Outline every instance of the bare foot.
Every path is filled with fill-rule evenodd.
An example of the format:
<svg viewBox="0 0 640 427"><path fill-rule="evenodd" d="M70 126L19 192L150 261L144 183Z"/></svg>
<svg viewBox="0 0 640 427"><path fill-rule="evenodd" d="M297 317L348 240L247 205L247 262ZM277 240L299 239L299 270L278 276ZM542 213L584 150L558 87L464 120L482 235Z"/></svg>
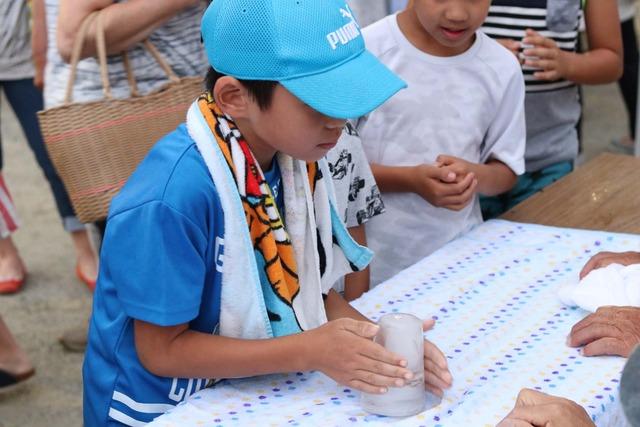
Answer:
<svg viewBox="0 0 640 427"><path fill-rule="evenodd" d="M1 317L0 318L0 370L2 370L17 378L26 377L33 373L33 366L25 353L17 343Z"/></svg>
<svg viewBox="0 0 640 427"><path fill-rule="evenodd" d="M26 269L14 244L11 237L0 239L0 281L20 280L24 279Z"/></svg>
<svg viewBox="0 0 640 427"><path fill-rule="evenodd" d="M71 233L76 253L77 266L82 276L93 282L97 279L98 271L98 263L96 254L90 242L88 232L86 231L80 231Z"/></svg>

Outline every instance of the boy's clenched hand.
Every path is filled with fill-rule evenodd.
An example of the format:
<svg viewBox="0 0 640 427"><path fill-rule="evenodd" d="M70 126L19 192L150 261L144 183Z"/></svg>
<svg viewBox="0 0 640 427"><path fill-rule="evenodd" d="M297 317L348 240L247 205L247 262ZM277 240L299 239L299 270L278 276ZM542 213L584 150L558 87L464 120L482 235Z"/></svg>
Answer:
<svg viewBox="0 0 640 427"><path fill-rule="evenodd" d="M459 211L466 207L473 199L477 188L478 182L474 173L459 174L452 168L444 166L422 164L415 167L412 179L412 191L419 195L434 206Z"/></svg>
<svg viewBox="0 0 640 427"><path fill-rule="evenodd" d="M403 387L407 381L413 378L414 374L406 368L407 362L400 356L390 352L380 345L371 341L379 329L377 325L367 322L344 318L329 322L321 327L307 332L311 339L308 354L311 368L319 370L339 383L364 392L375 394L382 394L388 391L388 387Z"/></svg>

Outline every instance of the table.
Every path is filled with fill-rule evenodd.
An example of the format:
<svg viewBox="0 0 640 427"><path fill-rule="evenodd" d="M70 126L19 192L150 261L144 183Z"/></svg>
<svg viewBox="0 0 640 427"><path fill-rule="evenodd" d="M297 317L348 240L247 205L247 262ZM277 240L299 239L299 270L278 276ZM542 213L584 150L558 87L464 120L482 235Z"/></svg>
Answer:
<svg viewBox="0 0 640 427"><path fill-rule="evenodd" d="M585 315L583 311L562 306L555 295L557 287L568 280L575 280L581 267L591 255L602 250L640 249L640 236L555 228L497 220L487 222L371 291L353 304L373 320L388 312L411 312L423 318L434 317L439 323L427 336L439 345L447 356L454 379L454 385L438 406L414 417L398 419L368 415L361 410L357 393L336 383L321 373L298 373L224 382L214 388L202 390L151 424L155 426L296 426L301 425L338 426L362 425L381 426L493 426L512 409L518 390L527 387L570 398L584 406L598 426L625 426L625 421L618 400L619 379L625 360L618 357L584 358L578 350L567 347L565 341L571 326Z"/></svg>
<svg viewBox="0 0 640 427"><path fill-rule="evenodd" d="M640 199L638 191L640 187L640 158L606 153L597 157L567 176L513 208L501 217L506 220L555 226L628 233L640 234Z"/></svg>

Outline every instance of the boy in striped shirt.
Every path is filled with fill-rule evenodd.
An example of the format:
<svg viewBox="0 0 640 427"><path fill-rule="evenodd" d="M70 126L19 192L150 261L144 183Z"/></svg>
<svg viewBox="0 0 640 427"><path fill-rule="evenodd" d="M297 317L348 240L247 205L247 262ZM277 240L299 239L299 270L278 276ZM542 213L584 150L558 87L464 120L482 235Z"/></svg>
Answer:
<svg viewBox="0 0 640 427"><path fill-rule="evenodd" d="M481 200L485 220L497 216L569 173L578 154L578 133L577 128L581 115L581 107L578 88L579 84L602 84L616 81L622 73L622 46L616 0L603 0L584 2L577 0L494 0L482 29L488 35L507 47L521 62L526 85L525 107L526 111L527 140L525 157L526 173L520 177L515 187L505 195ZM590 50L584 53L576 52L580 21L584 13Z"/></svg>

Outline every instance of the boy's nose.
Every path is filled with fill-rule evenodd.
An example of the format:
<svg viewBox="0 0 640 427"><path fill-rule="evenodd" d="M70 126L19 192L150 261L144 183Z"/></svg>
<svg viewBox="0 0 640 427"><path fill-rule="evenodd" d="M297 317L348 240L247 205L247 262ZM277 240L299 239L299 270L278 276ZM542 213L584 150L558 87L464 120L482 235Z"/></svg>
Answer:
<svg viewBox="0 0 640 427"><path fill-rule="evenodd" d="M445 16L446 20L454 23L458 23L465 22L469 19L469 15L462 1L452 1L445 12Z"/></svg>
<svg viewBox="0 0 640 427"><path fill-rule="evenodd" d="M327 128L331 130L338 130L342 131L346 124L347 120L330 118L326 125Z"/></svg>

